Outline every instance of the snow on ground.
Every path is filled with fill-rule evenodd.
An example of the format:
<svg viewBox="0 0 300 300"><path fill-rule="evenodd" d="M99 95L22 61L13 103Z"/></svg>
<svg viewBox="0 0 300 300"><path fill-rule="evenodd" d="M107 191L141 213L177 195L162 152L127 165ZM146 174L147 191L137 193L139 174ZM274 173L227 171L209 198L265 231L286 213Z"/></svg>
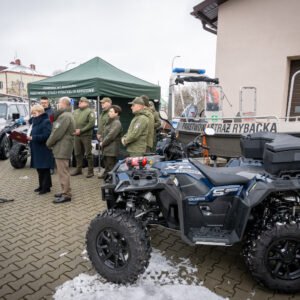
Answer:
<svg viewBox="0 0 300 300"><path fill-rule="evenodd" d="M135 284L126 286L122 285L118 285L106 282L103 278L98 275L81 274L72 280L65 282L62 286L58 287L54 296L54 300L66 300L70 299L87 300L99 300L103 299L108 300L148 300L152 299L159 300L187 300L194 299L217 300L225 299L205 288L197 278L197 268L193 267L188 259L182 260L177 264L170 261L159 251L154 249L151 258L149 266L144 274L138 280Z"/></svg>

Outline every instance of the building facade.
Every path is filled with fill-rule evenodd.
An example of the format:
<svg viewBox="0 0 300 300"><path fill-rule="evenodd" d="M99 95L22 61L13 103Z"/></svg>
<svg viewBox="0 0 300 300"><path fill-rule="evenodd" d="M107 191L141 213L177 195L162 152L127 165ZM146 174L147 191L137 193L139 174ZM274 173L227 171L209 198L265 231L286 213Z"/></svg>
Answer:
<svg viewBox="0 0 300 300"><path fill-rule="evenodd" d="M28 67L22 65L20 59L16 59L15 61L11 62L9 66L7 67L0 66L0 94L4 94L15 95L24 97L28 97L27 90L27 85L28 83L44 79L48 77L48 76L42 74L36 71L36 67L32 64Z"/></svg>
<svg viewBox="0 0 300 300"><path fill-rule="evenodd" d="M300 0L221 0L206 0L195 6L192 15L201 20L204 29L213 33L217 34L216 73L227 97L232 104L232 108L224 102L224 116L234 116L239 110L239 92L241 87L257 87L257 115L274 115L280 117L286 117L288 110L289 88L292 75L300 69L300 19L298 15L300 10ZM300 74L296 78L291 104L290 116L300 116Z"/></svg>

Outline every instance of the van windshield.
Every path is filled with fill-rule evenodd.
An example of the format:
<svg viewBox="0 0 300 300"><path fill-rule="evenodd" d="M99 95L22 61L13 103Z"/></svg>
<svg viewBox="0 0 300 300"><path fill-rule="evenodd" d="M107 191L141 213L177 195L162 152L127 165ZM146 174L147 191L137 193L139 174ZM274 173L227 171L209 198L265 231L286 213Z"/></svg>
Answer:
<svg viewBox="0 0 300 300"><path fill-rule="evenodd" d="M7 105L4 103L0 103L0 118L2 118L6 119L7 115Z"/></svg>

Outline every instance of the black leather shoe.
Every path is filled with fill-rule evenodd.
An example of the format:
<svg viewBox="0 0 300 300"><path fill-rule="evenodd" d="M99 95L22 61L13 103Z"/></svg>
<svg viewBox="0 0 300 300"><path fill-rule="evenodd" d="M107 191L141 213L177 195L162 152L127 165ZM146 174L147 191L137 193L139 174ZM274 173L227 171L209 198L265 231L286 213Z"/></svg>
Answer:
<svg viewBox="0 0 300 300"><path fill-rule="evenodd" d="M52 202L55 204L57 204L71 201L71 197L65 196L64 195L59 198L57 198Z"/></svg>
<svg viewBox="0 0 300 300"><path fill-rule="evenodd" d="M38 194L41 195L45 194L50 192L50 188L45 190L40 190Z"/></svg>
<svg viewBox="0 0 300 300"><path fill-rule="evenodd" d="M54 194L55 199L56 198L59 198L63 196L63 194L61 193L58 193Z"/></svg>
<svg viewBox="0 0 300 300"><path fill-rule="evenodd" d="M36 192L40 192L41 190L40 186L39 188L37 188L33 191Z"/></svg>

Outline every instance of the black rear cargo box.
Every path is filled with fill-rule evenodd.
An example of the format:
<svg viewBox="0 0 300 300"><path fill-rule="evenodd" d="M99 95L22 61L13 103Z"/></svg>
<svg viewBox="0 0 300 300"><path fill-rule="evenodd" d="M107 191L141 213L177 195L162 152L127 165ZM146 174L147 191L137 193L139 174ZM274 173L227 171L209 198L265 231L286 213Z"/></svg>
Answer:
<svg viewBox="0 0 300 300"><path fill-rule="evenodd" d="M241 136L240 142L241 152L243 157L262 160L263 158L264 147L266 143L271 142L273 141L278 134L267 132L259 132L251 134Z"/></svg>
<svg viewBox="0 0 300 300"><path fill-rule="evenodd" d="M278 175L281 173L287 173L291 172L300 171L300 138L295 137L287 135L284 135L276 137L273 142L265 144L264 156L263 157L264 169L269 173L273 175Z"/></svg>

